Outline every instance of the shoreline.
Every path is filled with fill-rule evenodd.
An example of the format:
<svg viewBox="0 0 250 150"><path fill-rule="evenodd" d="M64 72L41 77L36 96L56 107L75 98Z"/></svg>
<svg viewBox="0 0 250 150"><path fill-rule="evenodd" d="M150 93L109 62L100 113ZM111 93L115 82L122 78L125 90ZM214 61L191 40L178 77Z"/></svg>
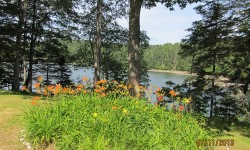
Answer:
<svg viewBox="0 0 250 150"><path fill-rule="evenodd" d="M158 72L167 73L171 73L181 75L188 75L192 76L196 74L193 73L192 75L190 72L186 71L170 70L166 70L154 69L150 69L147 71L152 72Z"/></svg>

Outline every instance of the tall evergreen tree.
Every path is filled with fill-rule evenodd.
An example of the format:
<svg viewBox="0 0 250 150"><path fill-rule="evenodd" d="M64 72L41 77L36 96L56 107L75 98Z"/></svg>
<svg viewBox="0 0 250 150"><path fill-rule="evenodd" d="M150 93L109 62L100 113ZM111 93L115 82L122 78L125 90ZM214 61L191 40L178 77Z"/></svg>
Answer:
<svg viewBox="0 0 250 150"><path fill-rule="evenodd" d="M247 30L249 31L249 20L248 22L245 16L243 20L240 19L243 14L248 14L243 12L250 9L245 0L240 3L234 3L237 1L228 1L218 0L210 1L206 0L203 5L200 5L195 8L198 14L202 15L202 20L194 22L192 28L188 29L192 33L183 41L182 50L183 48L182 56L189 56L193 57L192 70L198 74L193 83L193 89L192 87L194 105L200 108L195 108L199 111L201 107L200 102L206 106L201 109L205 110L209 107L209 113L210 117L221 115L223 112L225 115L225 110L232 111L236 114L238 109L244 109L237 106L234 105L240 103L245 103L245 98L238 89L237 84L233 87L227 84L223 88L218 82L218 76L222 75L237 80L245 84L245 89L248 82L247 83L248 76L249 78L248 61L244 58L249 57L248 53L249 49ZM232 91L237 92L237 96L232 98L230 92L232 93ZM242 31L242 26L246 30ZM214 84L216 80L218 84ZM224 84L220 80L220 84ZM235 111L231 109L235 107Z"/></svg>

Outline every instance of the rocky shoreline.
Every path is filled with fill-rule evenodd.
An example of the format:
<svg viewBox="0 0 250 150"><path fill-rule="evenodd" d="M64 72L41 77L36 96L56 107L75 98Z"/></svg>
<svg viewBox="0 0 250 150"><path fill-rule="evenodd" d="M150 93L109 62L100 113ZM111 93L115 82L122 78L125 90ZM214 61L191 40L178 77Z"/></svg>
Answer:
<svg viewBox="0 0 250 150"><path fill-rule="evenodd" d="M194 75L196 74L192 73L192 75L190 72L186 71L170 70L165 70L155 69L151 69L147 71L152 72L158 72L167 73L171 73L181 75L191 75L189 76Z"/></svg>

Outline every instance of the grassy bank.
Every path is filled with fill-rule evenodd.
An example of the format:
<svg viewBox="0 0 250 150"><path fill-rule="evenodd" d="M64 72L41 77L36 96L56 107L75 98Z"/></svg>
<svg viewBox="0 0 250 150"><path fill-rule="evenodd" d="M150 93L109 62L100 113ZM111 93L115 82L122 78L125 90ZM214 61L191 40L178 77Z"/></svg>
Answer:
<svg viewBox="0 0 250 150"><path fill-rule="evenodd" d="M30 108L35 108L31 104L32 98L26 96L20 95L14 95L7 94L3 95L0 95L0 149L9 150L26 149L19 140L21 135L19 131L25 127L24 117L25 115L24 111L26 111ZM234 139L234 146L229 148L232 150L250 150L249 145L250 137L248 133L243 131L225 131L211 138L216 139ZM109 101L111 102L104 105L104 101L96 101L99 103L88 103L91 107L88 112L89 112L88 117L96 120L103 124L106 122L112 121L112 119L108 117L108 112L104 113L99 113L104 109L109 109L109 113L113 111L114 101ZM116 113L121 115L126 116L131 115L131 113L136 112L133 118L130 118L130 120L135 119L147 119L148 114L143 114L144 117L140 118L136 118L136 114L139 114L140 111L144 112L144 109L137 109L137 113L134 109L136 109L137 104L133 105L135 108L131 107L132 108L118 107L123 103L116 103L117 108ZM169 142L173 141L175 138L179 137L178 134L185 135L179 130L172 132L170 138L157 136L158 135L153 132L149 134L154 137L154 141L166 140ZM87 113L87 110L81 105L73 105L70 103L64 108L70 108L72 109L77 108L81 111ZM71 134L66 135L68 136L75 134L80 134L77 127L70 126L69 131L64 131ZM73 119L65 114L63 114L67 116L61 118L60 124L72 121ZM157 128L160 132L163 130L166 125L164 120ZM225 150L229 147L218 146L213 148L216 150ZM115 125L121 125L118 127L122 128L125 126L122 124L117 124L117 122L114 122ZM70 115L77 115L77 113L80 117L84 116L76 112ZM192 126L193 129L197 129L189 122L188 126ZM48 128L46 130L54 130L48 126L43 126ZM77 123L83 123L87 120L83 120ZM128 114L124 114L125 110L123 113L124 108ZM188 128L181 125L182 129ZM96 117L94 117L94 113L98 113ZM64 136L67 140L72 140L74 139L69 139ZM102 139L99 135L98 140ZM159 113L156 113L156 114L158 118ZM96 126L96 128L100 128L100 126ZM87 105L87 102L82 104ZM41 117L42 120L47 120ZM104 118L104 121L99 119ZM48 119L49 121L49 117L44 117ZM42 100L38 103L45 101ZM59 107L56 104L55 107ZM50 108L52 114L53 111ZM190 119L188 116L186 119ZM179 122L176 119L175 122ZM105 133L111 133L109 131ZM133 137L127 137L130 139ZM104 142L99 144L105 144ZM57 110L59 109L54 109L54 111ZM130 105L127 104L123 106ZM133 123L129 125L134 125ZM83 128L79 130L84 130ZM148 135L147 133L143 135ZM59 117L56 119L60 119ZM31 136L35 136L34 134ZM143 120L140 121L143 122ZM54 144L60 144L56 143ZM63 141L58 141L59 142Z"/></svg>
<svg viewBox="0 0 250 150"><path fill-rule="evenodd" d="M76 96L59 96L56 100L57 102L51 105L39 105L34 107L27 115L28 124L27 128L29 139L37 146L47 146L53 143L60 149L176 149L193 149L191 150L199 149L196 145L196 140L201 139L208 138L207 132L199 126L197 121L190 114L175 113L170 111L166 111L161 108L146 103L137 99L127 98L122 98L114 99L106 97L101 98L97 96L83 95Z"/></svg>

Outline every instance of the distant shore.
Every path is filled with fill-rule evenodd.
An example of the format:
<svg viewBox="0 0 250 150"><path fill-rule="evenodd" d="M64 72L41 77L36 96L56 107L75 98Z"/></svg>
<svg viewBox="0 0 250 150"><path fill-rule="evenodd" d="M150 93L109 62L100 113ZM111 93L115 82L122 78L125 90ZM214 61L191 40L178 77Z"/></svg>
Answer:
<svg viewBox="0 0 250 150"><path fill-rule="evenodd" d="M151 69L147 71L152 72L161 72L170 73L182 75L196 75L194 74L189 73L191 72L185 71L171 70L165 70L155 69Z"/></svg>

